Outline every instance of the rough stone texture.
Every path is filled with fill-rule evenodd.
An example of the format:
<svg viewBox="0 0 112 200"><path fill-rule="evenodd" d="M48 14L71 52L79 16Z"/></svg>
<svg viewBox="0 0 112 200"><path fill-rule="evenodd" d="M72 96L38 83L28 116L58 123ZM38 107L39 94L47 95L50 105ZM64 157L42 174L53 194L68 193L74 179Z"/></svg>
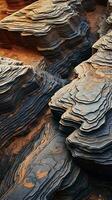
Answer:
<svg viewBox="0 0 112 200"><path fill-rule="evenodd" d="M89 190L87 178L80 168L76 166L74 162L65 145L65 139L64 135L60 133L58 127L55 122L50 121L41 132L38 137L35 138L34 141L29 144L18 156L13 165L6 175L1 185L0 192L1 200L14 200L18 199L18 200L22 199L26 200L31 199L35 200L38 199L38 200L47 199L47 200L52 199L56 191L61 191L61 197L67 200L71 199L71 200L83 198L87 194Z"/></svg>
<svg viewBox="0 0 112 200"><path fill-rule="evenodd" d="M12 200L15 198L14 195L15 194L17 200L24 189L25 192L24 188L19 190L21 192L17 192L18 186L17 177L15 173L16 170L21 162L22 162L23 166L22 170L24 169L25 157L29 154L31 155L33 149L33 145L36 144L36 148L38 149L38 139L42 141L44 132L42 130L39 134L39 130L41 126L40 124L44 122L45 125L46 123L47 117L44 112L43 114L41 111L41 122L39 118L37 118L37 123L33 123L34 127L31 126L28 131L28 134L24 135L20 137L13 138L5 150L5 155L3 150L4 148L0 151L0 179L3 178L4 174L7 174L3 182L2 181L1 193L2 195L5 191L5 187L7 191L11 184L11 180L13 182L11 190L2 198L7 199L11 199ZM77 145L78 145L81 140L82 144L82 151L84 146L85 145L86 149L86 154L84 151L86 157L88 154L88 148L89 150L89 158L96 159L95 161L96 163L100 162L101 164L99 168L99 172L100 170L101 172L103 160L106 164L105 155L106 155L107 161L111 162L110 158L109 158L110 153L110 149L106 146L109 146L111 149L111 144L109 142L109 138L111 138L111 135L109 131L110 130L107 124L111 126L110 124L111 120L111 112L110 110L110 115L106 114L106 119L105 124L100 128L104 127L103 129L104 131L102 135L102 138L98 137L96 138L94 134L92 138L86 131L83 136L81 135L83 132L79 130L75 131L72 135L68 137L67 142L68 143L70 138L72 138L72 142L68 144L74 157L74 141L72 137L72 136L76 137L76 132L80 140L75 141ZM105 183L102 187L102 191L98 188L96 183L102 184L101 178L100 180L94 182L96 187L95 190L91 196L87 198L84 198L84 200L111 200L112 194L110 191L108 194L108 190L104 192L105 188ZM65 199L70 200L74 198L74 191L71 196L71 193L72 189L68 190L63 192L59 185L59 190L55 197L54 196L53 200L61 200ZM95 170L98 171L98 167L96 170L94 167L94 161L93 164L91 159L90 163L86 163L86 167L84 168L91 168L91 164L92 166L92 175ZM101 128L97 130L93 131L91 131L91 135L96 133L96 136L100 135L102 132ZM94 153L98 152L98 144L101 148L99 157L97 153L96 156L91 153L96 149L96 152ZM9 52L13 52L14 57L16 54L13 48L12 50L6 51L6 55L7 53L9 57L13 55ZM29 182L24 179L22 183L26 183L25 186L30 187L31 185ZM94 142L92 144L91 138L97 139L96 146ZM35 162L30 161L32 162L29 164L32 168L29 167L28 170L33 169L34 164L31 166L31 164ZM92 12L93 18L98 18L97 13L96 14ZM105 167L106 174L110 175L111 169L111 167L109 172ZM15 158L10 157L14 152L16 159L14 163ZM95 48L95 52L97 48L98 50L100 46L98 43ZM34 137L34 135L38 135L34 140L32 143L32 137ZM79 200L80 196L79 194L80 194L84 195L85 194L79 191L78 198ZM104 138L105 131L108 136L110 137ZM86 145L85 142L84 138L85 137L87 137L87 143ZM46 153L47 157L49 152L50 151L43 151ZM72 188L74 189L75 187L75 195L77 195L76 190L76 186ZM82 179L83 175L81 175L81 188L82 186ZM99 56L99 60L97 57L96 61L99 62L100 57L100 53ZM31 55L26 53L26 57L29 57ZM37 69L36 73L38 74L38 66L36 65L37 66L36 71ZM54 194L54 191L48 191L52 193L49 194ZM39 181L39 186L42 186L42 182L40 183ZM24 146L27 144L30 143L28 147ZM106 56L106 62L108 62L108 58ZM75 148L76 152L78 151L79 145L77 149ZM44 64L45 60L43 60L43 62L41 66ZM12 167L12 163L14 162L13 169ZM100 10L100 7L98 7L97 10ZM23 59L21 54L20 59ZM83 154L84 153L80 151L80 155L81 153ZM108 153L109 150L109 155L104 153ZM51 181L49 176L47 180L49 179ZM106 41L104 45L105 47L106 43ZM47 149L47 145L45 149L46 150ZM104 177L104 175L102 172L103 176L101 177ZM11 177L16 177L15 179ZM64 178L64 179L66 183L66 179ZM1 54L3 52L1 51L0 51ZM39 168L41 167L38 164ZM7 170L9 170L8 174L7 171ZM96 24L95 22L95 26L97 26ZM32 55L31 58L33 60ZM23 60L27 60L27 58ZM66 129L67 131L68 133L68 129ZM72 147L72 143L73 141L73 145ZM23 147L25 147L24 149L23 151ZM92 150L90 149L92 146ZM79 190L79 186L77 186L78 188ZM42 200L43 196L41 196ZM57 141L58 143L58 140L54 140ZM33 179L32 177L30 180ZM21 200L21 196L20 199L18 200ZM36 198L35 196L33 199ZM15 171L12 170L15 169ZM101 64L101 59L100 62ZM89 146L90 148L87 147ZM21 153L20 151L21 148ZM6 159L5 157L6 154ZM43 155L42 158L43 160ZM58 186L56 189L57 190Z"/></svg>
<svg viewBox="0 0 112 200"><path fill-rule="evenodd" d="M50 104L49 104L55 116L61 116L60 123L62 128L68 132L76 129L72 134L68 136L67 140L67 144L73 156L87 169L94 173L98 173L104 177L112 179L111 172L110 174L112 163L112 157L111 153L112 149L111 144L111 137L112 99L112 31L111 31L99 39L92 47L97 51L90 59L82 63L75 68L78 77L69 84L64 87L57 92L55 94L52 98ZM69 130L68 131L67 127L74 128Z"/></svg>
<svg viewBox="0 0 112 200"><path fill-rule="evenodd" d="M37 119L40 112L47 104L50 98L56 90L58 90L64 83L61 79L57 78L54 77L46 72L42 71L35 72L31 66L26 65L26 66L21 62L12 59L4 58L1 57L0 60L0 148L1 148L13 137L27 133L29 128L31 125Z"/></svg>
<svg viewBox="0 0 112 200"><path fill-rule="evenodd" d="M45 56L45 60L47 71L54 73L66 74L70 67L77 64L88 57L91 53L91 43L89 30L89 26L84 16L84 12L81 5L81 2L76 0L63 1L49 0L45 1L39 0L27 7L7 17L0 22L0 26L1 32L0 30L1 37L3 42L7 41L7 39L13 43L26 46L29 48L37 49L41 54ZM7 38L3 38L5 33Z"/></svg>
<svg viewBox="0 0 112 200"><path fill-rule="evenodd" d="M110 172L112 168L112 157L111 152L112 150L111 143L112 115L112 58L112 31L106 35L101 38L93 47L97 49L97 53L93 55L93 57L89 60L91 61L93 66L96 62L101 69L102 67L102 75L101 73L102 78L101 78L106 84L103 88L104 92L100 91L101 96L100 100L96 98L96 104L92 104L93 107L90 108L86 104L85 109L90 112L89 108L91 109L92 115L91 114L89 113L89 121L91 118L91 116L94 115L96 122L97 126L91 129L95 131L91 131L89 130L85 132L80 129L75 131L69 136L67 140L68 146L71 150L73 156L83 160L87 169L89 168L94 171L95 167L97 167L96 173L99 173L102 177L102 175L109 179L112 179L111 173ZM97 81L97 88L92 90L96 93L98 89L100 84ZM103 102L100 104L101 100ZM99 72L97 75L99 76ZM92 82L93 84L93 79Z"/></svg>
<svg viewBox="0 0 112 200"><path fill-rule="evenodd" d="M67 141L70 151L71 149L72 154L74 157L78 157L89 160L102 165L112 165L112 135L111 131L112 127L112 111L110 111L107 115L105 124L99 129L98 129L95 131L89 133L84 133L79 130L75 130L69 137L68 135ZM73 149L74 146L74 151ZM108 175L108 172L107 173Z"/></svg>
<svg viewBox="0 0 112 200"><path fill-rule="evenodd" d="M97 51L90 59L84 62L75 68L76 73L78 74L78 78L73 80L72 82L61 89L52 97L50 104L49 104L52 110L57 113L58 112L62 114L60 122L62 124L60 125L73 127L75 128L77 123L79 124L80 128L81 131L90 132L90 131L98 129L101 125L105 123L105 115L112 107L111 103L112 93L112 50L111 52L112 46L112 32L111 32L107 34L107 35L103 37L93 46Z"/></svg>

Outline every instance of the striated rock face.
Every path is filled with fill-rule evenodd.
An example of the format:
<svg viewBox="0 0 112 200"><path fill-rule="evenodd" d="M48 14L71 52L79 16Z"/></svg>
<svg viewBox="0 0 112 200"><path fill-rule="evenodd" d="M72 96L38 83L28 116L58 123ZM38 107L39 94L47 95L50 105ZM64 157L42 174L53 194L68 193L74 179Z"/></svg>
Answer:
<svg viewBox="0 0 112 200"><path fill-rule="evenodd" d="M46 66L48 72L52 72L54 74L56 70L56 72L62 74L66 73L69 69L71 65L75 65L82 61L82 60L87 58L91 53L91 43L90 39L89 26L84 16L84 12L81 5L81 1L73 0L66 1L50 0L45 1L39 0L34 3L15 13L7 17L0 22L0 26L1 32L0 30L1 37L5 43L4 34L6 34L8 39L17 44L26 46L29 48L36 48L41 54L45 56L45 60Z"/></svg>
<svg viewBox="0 0 112 200"><path fill-rule="evenodd" d="M96 53L88 60L84 62L75 68L76 73L78 74L78 78L73 80L72 82L61 89L53 96L49 105L54 112L59 112L63 113L61 117L60 123L65 126L71 126L75 127L76 123L80 124L80 130L89 132L90 131L95 130L105 123L105 113L112 108L111 102L112 78L111 74L112 72L112 59L111 61L112 53L111 49L112 47L111 45L112 41L112 31L105 36L100 39L93 47L96 49L98 49Z"/></svg>
<svg viewBox="0 0 112 200"><path fill-rule="evenodd" d="M67 141L68 147L72 153L73 157L83 159L89 161L88 164L92 162L93 164L92 169L94 173L94 167L96 163L96 166L100 166L100 175L105 168L105 175L104 173L102 177L106 176L106 178L112 178L111 174L110 174L111 167L110 169L108 172L108 169L110 168L106 168L107 166L110 167L112 166L112 135L111 131L112 125L112 111L110 111L106 116L106 120L104 125L95 131L87 132L83 132L79 130L75 130L69 137L68 135ZM87 167L87 163L86 162L86 167L89 168L90 167L91 169L91 165Z"/></svg>
<svg viewBox="0 0 112 200"><path fill-rule="evenodd" d="M0 60L0 148L1 148L7 143L8 143L11 138L15 136L24 134L28 132L28 130L32 123L34 123L37 119L40 112L47 104L50 98L56 90L58 90L63 84L62 80L58 78L56 78L46 72L42 71L38 71L36 74L31 66L26 66L21 62L6 58L1 57Z"/></svg>
<svg viewBox="0 0 112 200"><path fill-rule="evenodd" d="M98 40L92 47L97 50L95 54L88 60L82 63L74 69L78 75L78 78L74 79L72 82L61 89L52 97L50 104L49 104L55 115L61 116L60 123L62 128L66 128L66 132L68 131L67 127L71 127L76 130L70 135L68 136L67 141L68 147L71 151L73 157L82 159L98 164L105 166L112 166L111 155L111 129L112 107L112 31L107 34ZM107 177L110 173L110 171L106 173ZM102 166L100 173L103 168Z"/></svg>
<svg viewBox="0 0 112 200"><path fill-rule="evenodd" d="M67 200L79 199L84 197L88 192L89 186L88 188L88 183L87 178L80 168L76 166L74 162L65 145L65 137L60 132L56 123L51 121L45 127L41 132L38 137L35 138L33 142L32 142L19 154L12 167L6 175L4 180L1 185L0 192L1 200L15 200L17 199L26 200L30 199L35 200L46 199L48 200L53 198L56 191L61 191L61 197Z"/></svg>

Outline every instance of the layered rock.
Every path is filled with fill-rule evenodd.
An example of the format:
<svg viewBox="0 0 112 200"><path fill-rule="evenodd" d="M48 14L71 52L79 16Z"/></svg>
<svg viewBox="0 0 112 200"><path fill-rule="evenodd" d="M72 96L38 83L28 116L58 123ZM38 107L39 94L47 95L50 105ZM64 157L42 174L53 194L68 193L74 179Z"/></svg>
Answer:
<svg viewBox="0 0 112 200"><path fill-rule="evenodd" d="M64 87L57 92L55 94L52 98L50 104L49 104L55 115L61 117L60 122L62 128L68 132L69 132L69 126L74 131L67 139L68 148L70 149L73 156L74 157L85 163L84 167L88 169L92 168L93 172L98 172L93 170L95 166L99 167L99 173L106 174L106 177L112 178L110 174L110 170L106 170L109 166L111 170L112 163L111 158L112 160L111 150L112 152L111 143L111 129L112 107L112 46L112 30L110 32L98 40L92 47L97 51L90 59L82 63L75 68L78 77L69 84Z"/></svg>
<svg viewBox="0 0 112 200"><path fill-rule="evenodd" d="M38 200L43 199L48 199L46 200L52 199L57 191L61 191L61 196L65 199L80 199L84 197L88 193L89 189L88 182L87 178L80 168L76 166L70 154L67 150L65 143L65 138L63 134L61 134L55 122L50 121L41 132L18 156L14 163L12 168L8 172L5 177L1 185L0 192L1 200L12 200L19 199L17 200L28 199Z"/></svg>
<svg viewBox="0 0 112 200"><path fill-rule="evenodd" d="M112 125L111 120L112 122L112 110L106 114L106 121L104 125L95 131L87 132L83 132L79 130L75 130L69 137L68 135L67 141L68 147L72 153L72 156L78 159L84 166L84 167L90 171L91 171L92 169L93 173L98 173L104 177L111 179L112 179L111 173L110 172L112 168L112 132L111 134ZM95 167L97 167L97 169L95 172Z"/></svg>
<svg viewBox="0 0 112 200"><path fill-rule="evenodd" d="M39 0L27 7L7 17L0 22L0 30L1 37L2 39L5 33L11 43L14 43L24 45L30 48L36 48L41 54L45 56L46 67L50 72L54 73L55 71L63 74L64 70L68 71L71 65L75 65L77 64L90 55L91 51L91 43L89 30L89 26L84 16L84 13L81 5L81 1L73 0L66 1L48 0L47 1ZM4 38L2 41L5 42Z"/></svg>
<svg viewBox="0 0 112 200"><path fill-rule="evenodd" d="M61 89L52 97L50 104L51 109L55 112L59 112L63 113L61 117L60 123L65 126L76 127L74 126L78 123L80 126L80 130L83 131L90 132L90 131L98 129L101 125L105 123L105 116L106 112L112 108L111 102L112 94L111 96L112 88L112 59L111 61L112 54L111 50L112 46L111 47L112 39L112 32L110 32L110 33L100 39L93 47L98 50L97 51L90 59L76 67L75 70L78 75L78 78L73 80L72 82Z"/></svg>
<svg viewBox="0 0 112 200"><path fill-rule="evenodd" d="M5 145L14 137L20 135L25 134L28 132L29 128L38 118L40 112L47 104L50 98L56 90L57 90L61 87L64 82L60 79L54 77L46 72L42 71L39 71L35 72L31 66L25 65L21 62L12 59L4 58L1 57L0 60L0 148L1 148Z"/></svg>

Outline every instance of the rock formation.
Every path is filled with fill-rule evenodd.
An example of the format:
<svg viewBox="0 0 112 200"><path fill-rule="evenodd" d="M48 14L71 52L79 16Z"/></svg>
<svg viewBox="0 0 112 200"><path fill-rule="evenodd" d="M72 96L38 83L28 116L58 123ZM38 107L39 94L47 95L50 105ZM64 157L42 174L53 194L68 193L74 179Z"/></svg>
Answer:
<svg viewBox="0 0 112 200"><path fill-rule="evenodd" d="M83 132L79 130L80 129L74 131L69 137L68 135L67 141L68 147L72 153L72 156L78 159L78 160L84 167L86 169L93 172L93 174L99 174L105 178L112 179L111 171L112 167L112 139L111 135L112 135L111 131L112 127L112 110L106 114L106 120L105 124L95 131L87 132Z"/></svg>
<svg viewBox="0 0 112 200"><path fill-rule="evenodd" d="M92 57L75 68L75 72L77 73L78 77L69 84L64 87L57 92L55 94L52 98L50 104L49 104L55 115L60 117L60 123L62 128L68 132L67 126L73 129L69 131L75 130L72 134L68 136L67 141L68 148L71 150L73 157L88 161L101 165L102 167L99 168L101 172L104 166L107 177L111 176L112 177L106 167L109 166L109 168L112 164L111 157L112 159L111 150L112 152L111 143L111 129L112 107L112 31L110 30L107 34L100 38L93 46L96 52ZM90 167L89 163L87 168L91 168ZM92 167L93 172L95 167Z"/></svg>
<svg viewBox="0 0 112 200"><path fill-rule="evenodd" d="M111 102L112 78L112 74L111 76L112 71L111 66L112 68L112 50L111 52L112 46L112 31L107 34L99 39L93 46L93 48L97 51L92 57L75 68L75 71L77 75L78 73L78 78L73 80L72 82L61 89L52 97L50 104L51 109L55 112L63 113L61 117L60 123L63 125L71 126L75 127L76 123L80 124L80 130L90 132L88 131L94 130L98 128L104 123L105 123L105 113L107 113L107 111L111 109Z"/></svg>
<svg viewBox="0 0 112 200"><path fill-rule="evenodd" d="M43 60L35 63L35 65L24 65L22 62L7 58L0 58L0 158L1 162L0 167L1 174L0 172L0 181L2 180L0 187L0 200L67 200L81 200L87 197L90 187L87 176L76 164L77 162L86 170L105 175L112 179L111 171L112 167L112 142L111 131L112 109L112 57L111 4L111 0L108 1L108 9L103 22L100 27L105 27L100 31L102 36L93 46L93 54L89 59L77 66L74 70L76 76L72 82L64 86L68 82L61 79L59 74L63 76L68 74L69 69L88 57L91 52L91 38L89 30L89 26L84 16L84 12L81 5L81 1L75 0L39 0L6 18L0 22L0 28L1 40L7 38L7 42L19 45L23 45L34 50L36 49L43 56ZM84 0L82 5L87 9L91 10L90 1ZM51 118L51 114L50 110L47 106L51 97L49 105L55 117L60 123ZM45 105L47 108L48 116L50 112L50 119L44 112ZM91 0L93 10L96 2ZM101 26L104 22L107 26Z"/></svg>
<svg viewBox="0 0 112 200"><path fill-rule="evenodd" d="M46 72L42 71L35 72L31 66L25 65L21 62L6 58L1 57L0 60L0 148L1 148L7 143L8 143L11 138L20 135L24 134L29 131L28 130L32 123L34 123L37 119L40 112L47 104L51 96L62 86L64 82L61 79L54 77Z"/></svg>
<svg viewBox="0 0 112 200"><path fill-rule="evenodd" d="M71 199L72 200L76 200L84 197L88 193L89 189L88 182L87 178L80 168L76 166L74 162L65 145L65 138L63 134L61 134L55 122L50 121L36 138L19 154L12 167L8 172L5 177L1 185L0 192L1 200L17 200L15 199L22 200L26 200L30 199L35 200L46 199L48 200L53 198L56 191L61 191L61 197L67 200Z"/></svg>
<svg viewBox="0 0 112 200"><path fill-rule="evenodd" d="M29 48L37 49L41 54L45 56L45 68L48 72L55 73L59 73L62 75L67 73L72 65L76 65L82 61L82 60L87 58L91 53L91 39L90 35L89 26L84 16L84 12L81 5L81 1L77 0L62 1L54 0L46 0L48 1L39 0L19 11L7 17L0 22L0 35L4 44L7 39L4 39L4 33L8 39L11 43L15 43L21 45L23 45Z"/></svg>

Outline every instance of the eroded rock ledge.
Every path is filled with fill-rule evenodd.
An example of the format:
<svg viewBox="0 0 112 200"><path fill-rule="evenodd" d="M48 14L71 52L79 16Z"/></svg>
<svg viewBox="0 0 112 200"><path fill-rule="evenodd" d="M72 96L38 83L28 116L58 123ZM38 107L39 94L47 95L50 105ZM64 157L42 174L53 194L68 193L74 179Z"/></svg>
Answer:
<svg viewBox="0 0 112 200"><path fill-rule="evenodd" d="M86 61L82 63L75 68L75 72L77 73L78 77L69 84L64 87L57 92L55 94L51 99L50 105L51 109L56 117L60 117L60 124L62 129L69 133L69 131L73 133L67 137L67 144L73 156L74 157L84 164L84 167L96 173L100 173L102 176L106 175L106 178L112 178L110 173L112 164L112 157L111 153L112 149L111 147L112 143L111 138L111 129L112 107L112 31L109 27L108 33L99 39L93 46L94 49L96 49L96 53L92 57ZM109 18L109 24L111 21L111 12ZM100 170L94 170L96 166ZM73 128L69 130L69 126Z"/></svg>
<svg viewBox="0 0 112 200"><path fill-rule="evenodd" d="M76 65L84 59L91 55L91 39L89 30L89 26L84 16L84 12L82 8L81 1L73 0L66 1L48 0L47 1L39 0L34 3L15 13L7 17L0 22L0 35L4 44L7 39L13 43L20 45L23 45L29 48L36 48L41 54L45 56L45 60L47 71L53 73L59 73L62 75L67 73L72 65ZM7 38L4 38L4 34L5 34Z"/></svg>
<svg viewBox="0 0 112 200"><path fill-rule="evenodd" d="M12 200L21 199L21 200L25 199L26 200L30 199L34 200L38 199L39 200L46 199L48 200L53 198L56 191L61 191L61 198L66 198L66 200L72 199L79 199L85 197L89 191L88 180L84 173L80 168L76 166L70 154L67 150L65 143L65 138L63 134L59 131L58 127L55 122L51 120L44 128L38 136L19 154L12 167L8 172L3 181L1 185L0 192L1 200Z"/></svg>
<svg viewBox="0 0 112 200"><path fill-rule="evenodd" d="M54 77L46 72L42 71L39 71L39 69L36 73L31 66L25 65L21 62L12 59L4 58L0 58L0 148L1 148L13 137L27 133L29 128L35 121L38 117L40 112L47 104L50 98L56 90L58 90L64 83L61 79Z"/></svg>

